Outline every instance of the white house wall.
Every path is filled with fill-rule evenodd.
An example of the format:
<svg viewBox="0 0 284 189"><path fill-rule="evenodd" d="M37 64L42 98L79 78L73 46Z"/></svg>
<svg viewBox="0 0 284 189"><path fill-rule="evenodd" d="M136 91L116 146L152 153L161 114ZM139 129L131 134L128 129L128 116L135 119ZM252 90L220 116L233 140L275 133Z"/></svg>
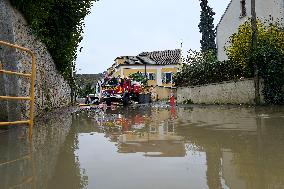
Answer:
<svg viewBox="0 0 284 189"><path fill-rule="evenodd" d="M217 42L218 54L218 59L222 61L223 60L227 60L228 58L224 49L225 46L229 46L229 37L233 34L237 32L239 26L245 22L251 15L251 7L250 0L246 0L246 10L247 16L241 18L240 15L241 11L240 0L232 0L228 6L226 11L220 21L217 27L217 36L216 38ZM259 19L264 22L268 21L273 22L278 21L283 24L284 22L284 0L256 0L256 14Z"/></svg>

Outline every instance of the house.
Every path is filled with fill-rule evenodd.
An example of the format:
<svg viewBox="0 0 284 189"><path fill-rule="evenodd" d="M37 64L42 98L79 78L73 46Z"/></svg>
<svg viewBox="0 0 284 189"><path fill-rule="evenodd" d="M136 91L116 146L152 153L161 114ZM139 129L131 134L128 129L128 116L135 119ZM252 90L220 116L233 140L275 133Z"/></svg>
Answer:
<svg viewBox="0 0 284 189"><path fill-rule="evenodd" d="M156 51L150 52L145 52L141 53L137 56L125 56L117 57L114 64L108 69L108 73L110 76L126 78L131 74L135 73L140 72L146 75L148 80L148 85L158 86L173 87L173 74L176 73L181 65L181 52L180 48L175 50Z"/></svg>
<svg viewBox="0 0 284 189"><path fill-rule="evenodd" d="M229 46L229 37L233 34L237 32L239 26L241 25L251 17L251 0L231 0L217 27L217 38L216 36L217 43L217 47L218 51L217 52L218 60L227 60L228 58L225 51L224 47ZM283 24L284 20L284 0L256 0L256 14L258 19L265 23L278 22Z"/></svg>

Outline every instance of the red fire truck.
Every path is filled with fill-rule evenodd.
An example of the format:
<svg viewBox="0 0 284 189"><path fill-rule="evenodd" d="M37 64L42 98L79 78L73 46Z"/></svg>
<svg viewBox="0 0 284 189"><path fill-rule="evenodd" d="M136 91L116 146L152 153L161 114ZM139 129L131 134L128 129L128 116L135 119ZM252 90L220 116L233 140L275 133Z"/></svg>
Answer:
<svg viewBox="0 0 284 189"><path fill-rule="evenodd" d="M118 103L122 103L124 105L128 105L131 101L138 102L139 98L139 95L142 91L142 87L140 83L138 82L131 81L130 79L114 78L106 78L100 83L99 83L97 88L100 90L96 91L99 93L100 99L101 102L105 102L109 106L114 102Z"/></svg>

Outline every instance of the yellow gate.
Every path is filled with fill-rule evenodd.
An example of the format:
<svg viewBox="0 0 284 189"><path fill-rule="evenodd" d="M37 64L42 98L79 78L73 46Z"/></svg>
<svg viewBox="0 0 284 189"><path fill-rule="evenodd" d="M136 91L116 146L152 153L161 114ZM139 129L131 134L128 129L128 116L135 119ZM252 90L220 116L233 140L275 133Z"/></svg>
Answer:
<svg viewBox="0 0 284 189"><path fill-rule="evenodd" d="M29 120L22 121L6 122L0 122L0 126L7 126L21 124L28 124L29 126L29 136L31 139L32 133L33 124L34 116L34 99L35 101L34 92L35 78L36 70L36 66L35 57L34 53L30 50L26 48L22 47L2 41L0 41L0 46L2 45L7 46L11 48L17 49L21 51L23 51L27 53L31 56L32 60L32 70L30 74L16 72L4 70L0 64L0 74L6 74L20 76L30 78L31 82L30 92L30 96L24 97L4 96L0 96L0 100L26 100L30 101L30 107Z"/></svg>

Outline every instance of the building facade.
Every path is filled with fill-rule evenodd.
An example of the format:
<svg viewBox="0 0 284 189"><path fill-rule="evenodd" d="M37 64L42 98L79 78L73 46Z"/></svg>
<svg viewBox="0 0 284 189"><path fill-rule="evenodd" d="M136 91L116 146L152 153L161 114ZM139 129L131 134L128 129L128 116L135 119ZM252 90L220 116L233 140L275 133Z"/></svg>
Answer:
<svg viewBox="0 0 284 189"><path fill-rule="evenodd" d="M241 25L251 17L251 0L231 0L217 27L217 36L216 38L217 42L218 56L218 60L227 60L228 58L225 51L225 47L229 46L229 39L232 34L236 33L240 25ZM265 23L278 22L284 24L284 0L256 0L256 14L258 19Z"/></svg>
<svg viewBox="0 0 284 189"><path fill-rule="evenodd" d="M148 86L158 86L173 87L173 74L176 73L181 65L181 50L177 49L175 50L156 51L150 52L145 52L141 53L137 56L125 56L117 57L114 64L107 70L109 75L114 77L118 77L127 78L132 74L139 72L143 74L147 75L148 82Z"/></svg>

